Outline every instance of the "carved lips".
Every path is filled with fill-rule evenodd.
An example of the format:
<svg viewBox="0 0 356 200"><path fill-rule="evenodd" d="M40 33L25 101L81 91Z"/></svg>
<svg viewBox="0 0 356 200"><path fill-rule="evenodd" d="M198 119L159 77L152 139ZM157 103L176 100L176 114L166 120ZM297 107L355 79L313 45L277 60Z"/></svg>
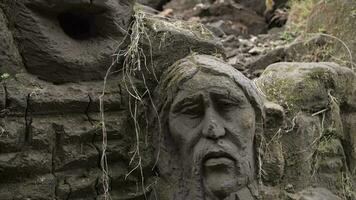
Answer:
<svg viewBox="0 0 356 200"><path fill-rule="evenodd" d="M236 161L233 157L233 156L226 152L222 151L212 151L214 152L209 152L204 156L203 161L202 163L204 167L213 168L217 168L226 167L230 166L230 167L234 166L234 165Z"/></svg>

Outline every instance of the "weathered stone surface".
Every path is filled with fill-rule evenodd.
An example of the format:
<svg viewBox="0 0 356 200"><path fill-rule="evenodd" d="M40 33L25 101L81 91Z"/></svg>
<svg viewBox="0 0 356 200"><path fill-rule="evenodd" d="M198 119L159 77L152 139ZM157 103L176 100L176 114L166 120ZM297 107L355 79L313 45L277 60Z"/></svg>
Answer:
<svg viewBox="0 0 356 200"><path fill-rule="evenodd" d="M206 5L211 3L215 1L205 0L171 0L166 7L175 9L178 11L186 11L193 8L197 5L200 4L204 4ZM266 8L265 5L265 1L263 0L234 0L230 1L228 0L229 3L236 3L234 4L239 5L242 7L248 8L262 15Z"/></svg>
<svg viewBox="0 0 356 200"><path fill-rule="evenodd" d="M263 14L266 9L264 0L255 0L251 1L247 0L239 1L230 0L222 1L196 0L193 1L189 0L173 0L164 7L172 9L176 15L188 19L198 18L205 24L214 26L219 29L225 34L245 35L246 34L257 34L262 33L267 31L267 24L264 19ZM216 26L216 23L221 23L220 25Z"/></svg>
<svg viewBox="0 0 356 200"><path fill-rule="evenodd" d="M56 184L56 177L50 174L46 175L39 175L33 179L28 181L22 180L18 183L0 183L0 189L1 199L6 200L22 200L26 199L46 200L50 200L55 198Z"/></svg>
<svg viewBox="0 0 356 200"><path fill-rule="evenodd" d="M47 82L39 80L35 77L28 74L21 73L3 83L6 88L6 109L13 114L23 115L27 112L33 114L63 114L67 112L76 113L80 113L99 112L99 97L102 92L103 86L102 82L70 83L60 85L48 84ZM108 80L105 94L103 101L106 105L106 109L113 111L121 110L127 103L127 93L125 93L123 87L120 83L121 81L120 76L116 79Z"/></svg>
<svg viewBox="0 0 356 200"><path fill-rule="evenodd" d="M116 1L112 0L108 1L51 1L51 5L46 1L39 1L21 0L12 5L9 1L8 7L13 6L7 15L11 16L11 23L15 24L16 30L15 36L27 70L31 73L47 81L57 83L96 80L102 79L111 63L111 57L118 47L117 42L121 41L127 33L128 28L133 12L133 1ZM18 14L12 16L13 11Z"/></svg>
<svg viewBox="0 0 356 200"><path fill-rule="evenodd" d="M0 138L0 184L9 184L5 187L1 186L0 195L6 199L51 199L55 197L59 199L93 199L100 196L102 185L99 181L102 175L99 165L102 152L102 134L99 111L99 97L102 93L103 83L99 82L73 83L54 85L45 81L41 81L29 74L20 73L4 82L6 89L5 101L6 111L2 113L0 124L1 129ZM135 198L142 195L140 191L134 192L140 182L140 173L134 173L127 177L131 184L126 183L125 177L134 166L129 164L131 157L130 151L135 150L136 136L128 120L130 116L127 109L128 101L128 93L120 87L121 76L108 79L104 101L106 131L109 138L107 153L111 171L122 175L112 177L112 186L113 197L122 197L128 190L132 191L130 197ZM148 181L151 175L151 167L154 159L151 155L151 147L145 147L140 154L145 157L141 162ZM50 185L30 185L41 176L55 176L57 181ZM12 187L18 187L22 188L16 196ZM49 186L57 188L56 192L49 190ZM40 192L47 188L47 192ZM117 169L116 166L123 166ZM25 183L20 183L25 179Z"/></svg>
<svg viewBox="0 0 356 200"><path fill-rule="evenodd" d="M354 63L356 60L356 44L354 39L354 35L356 24L356 17L355 13L356 7L356 2L352 0L335 0L331 1L322 1L317 4L314 8L308 20L307 25L307 32L312 33L324 32L332 36L327 39L333 43L332 48L334 49L333 53L345 62L355 67L355 65L350 62L350 58L348 50L345 48L349 48L353 58ZM343 46L346 45L347 47Z"/></svg>
<svg viewBox="0 0 356 200"><path fill-rule="evenodd" d="M277 102L289 111L302 110L306 110L312 112L316 112L326 108L330 100L330 95L334 96L341 104L345 103L352 106L352 102L348 102L353 93L355 82L355 74L349 68L343 67L333 63L289 63L284 62L271 65L263 72L262 76L258 79L257 83L270 100Z"/></svg>
<svg viewBox="0 0 356 200"><path fill-rule="evenodd" d="M52 1L59 8L54 13L45 1L19 1L9 8L6 0L7 15L11 15L11 9L16 9L21 13L9 21L17 26L15 30L8 30L5 40L11 42L8 38L15 32L15 41L19 43L21 55L25 62L19 62L19 69L14 68L14 74L1 83L0 156L0 196L4 199L67 199L103 199L103 186L100 162L103 151L102 121L100 113L99 99L103 89L103 82L99 81L111 62L110 56L115 39L119 40L125 32L116 28L117 24L128 25L131 15L132 2L120 2L108 1L104 3L96 2L90 5L84 1L61 3ZM144 199L143 188L154 183L156 178L152 174L152 167L155 161L153 156L150 135L136 132L131 120L129 105L128 82L125 83L122 75L108 77L104 98L105 126L108 137L107 154L110 176L110 191L113 199ZM145 49L146 57L152 46L157 72L167 68L170 64L194 51L210 54L221 53L222 49L209 32L202 25L168 20L148 15L143 21L148 31L149 39L143 37L140 42ZM56 18L68 9L83 14L92 14L106 6L110 11L97 17L99 21L107 25L100 35L81 40L61 29L61 19ZM36 184L38 177L51 177L52 183ZM147 196L152 188L147 187ZM138 156L136 148L141 148ZM106 55L95 54L99 51ZM142 85L140 79L135 81ZM120 10L114 10L120 5ZM152 41L153 46L147 45Z"/></svg>
<svg viewBox="0 0 356 200"><path fill-rule="evenodd" d="M8 25L9 27L8 21L4 14L2 9L0 5L0 31L1 29L0 36L0 74L7 73L11 75L13 75L20 72L25 70L22 65L22 59L18 50L15 42L13 38L13 33L9 30Z"/></svg>
<svg viewBox="0 0 356 200"><path fill-rule="evenodd" d="M334 36L322 33L309 33L296 38L292 43L280 46L277 48L263 53L256 58L245 66L247 73L252 75L257 74L265 69L270 65L274 63L281 62L334 62L342 66L352 69L356 67L351 62L351 57L355 57L349 53L354 51L352 49L347 50L351 46L345 47L339 39L334 37Z"/></svg>
<svg viewBox="0 0 356 200"><path fill-rule="evenodd" d="M10 9L6 9L7 19L0 12L0 43L0 63L12 68L1 67L0 72L11 73L10 78L1 81L0 96L0 199L9 200L37 199L42 200L103 199L103 185L101 160L105 146L109 173L111 199L145 199L155 193L157 188L168 189L161 192L163 197L178 185L165 183L165 178L182 172L194 176L204 173L205 183L200 179L189 187L191 182L177 186L188 190L201 189L196 183L204 184L204 188L219 190L218 180L222 184L237 177L210 176L215 172L198 169L193 173L175 167L169 160L178 155L188 158L193 154L176 151L188 144L166 143L167 148L157 149L162 155L153 154L152 134L158 134L160 129L154 129L154 133L147 132L145 127L138 128L135 119L141 125L146 126L153 116L143 112L140 108L153 105L147 91L158 84L151 75L148 86L137 75L134 81L139 90L144 91L144 105L138 105L122 76L128 79L132 74L111 75L107 81L104 102L105 117L100 114L99 99L103 88L102 77L111 61L109 51L114 49L113 40L122 38L128 26L121 30L116 25L127 25L131 19L133 1L91 1L68 1L19 0L14 3L19 15L13 16ZM258 182L271 191L263 197L271 199L309 199L328 198L334 195L345 196L345 188L354 192L351 181L355 181L355 120L356 102L355 75L348 69L330 63L308 64L284 63L269 67L256 82L269 99L283 105L286 112L279 105L268 103L261 106L251 94L259 93L253 82L236 73L233 68L214 56L223 56L221 45L215 41L211 33L200 24L162 18L138 11L134 16L134 22L139 23L141 33L138 43L148 62L140 67L154 68L159 80L163 71L177 69L171 64L193 53L196 60L184 59L189 63L183 71L184 76L171 76L174 84L168 84L170 88L205 94L203 102L200 98L199 117L211 116L203 113L214 107L214 116L223 113L227 115L238 110L232 120L237 123L221 123L221 117L217 121L206 119L203 123L206 129L196 134L209 140L217 135L219 126L228 124L236 129L225 133L230 136L221 145L232 141L227 147L245 147L231 155L243 154L238 163L246 163L238 169L249 178L241 177L243 189L229 190L219 197L232 193L238 195L240 199L255 198L258 192L256 188ZM105 25L102 34L82 40L63 27L63 20L72 15L77 19L76 10L82 18L92 15ZM232 93L220 93L226 91L238 92L238 105L227 110L215 108L230 105ZM251 118L253 112L257 116L252 124L257 127L253 137L247 137L241 133L251 133L252 121L243 121ZM174 131L177 136L190 140L180 124ZM218 13L232 10L228 7L211 7L211 11ZM296 193L310 186L327 187L309 192ZM178 191L179 197L190 200L195 194L184 195L186 191ZM170 101L163 94L171 90L162 90L158 97ZM255 9L247 4L255 1L241 1L245 8ZM283 56L291 58L294 52L285 50ZM177 163L190 164L189 159L177 159ZM220 161L206 157L212 166ZM104 122L107 135L107 147L103 135ZM172 147L177 148L168 157L166 151ZM248 99L246 107L241 105L243 97ZM185 183L180 179L173 179L172 183ZM284 87L279 87L278 82L289 83ZM196 115L193 119L186 119L188 124L196 120ZM53 4L58 10L53 10L48 2ZM22 54L16 53L18 44ZM198 68L199 73L188 74ZM265 117L261 111L262 106L266 113ZM197 63L208 65L196 67ZM346 197L353 199L351 192ZM8 4L0 1L2 7ZM101 10L108 5L108 11ZM183 77L184 81L174 82ZM209 93L220 92L217 96ZM162 168L166 164L172 168ZM218 85L223 87L211 90ZM189 95L184 98L192 101ZM179 143L179 137L174 140ZM215 101L222 99L226 102Z"/></svg>
<svg viewBox="0 0 356 200"><path fill-rule="evenodd" d="M291 199L296 200L341 200L341 198L336 196L331 192L328 190L324 188L308 188L304 190L303 190L293 197L291 197Z"/></svg>
<svg viewBox="0 0 356 200"><path fill-rule="evenodd" d="M347 153L349 157L348 158L348 162L350 162L350 169L353 174L355 177L355 182L356 180L356 114L355 112L353 113L347 113L344 117L344 128L346 137L346 141L345 141L349 146L348 152Z"/></svg>
<svg viewBox="0 0 356 200"><path fill-rule="evenodd" d="M173 64L174 62L187 56L192 53L200 53L202 54L222 56L224 55L222 47L218 41L206 27L199 23L181 21L179 20L169 19L163 18L146 13L138 13L144 16L141 23L144 25L146 33L142 34L141 44L146 56L147 69L155 73L156 77L160 77L163 71ZM153 79L152 74L150 79Z"/></svg>
<svg viewBox="0 0 356 200"><path fill-rule="evenodd" d="M264 121L263 98L253 83L234 68L221 60L212 56L202 55L192 55L177 62L165 71L158 86L156 99L161 126L154 125L153 132L154 140L157 144L156 151L160 155L157 165L161 177L157 192L159 199L228 199L232 198L247 199L255 199L258 192L256 171L259 163L255 159L258 155L254 141L263 132L261 122ZM161 131L157 132L157 127L162 127Z"/></svg>
<svg viewBox="0 0 356 200"><path fill-rule="evenodd" d="M352 96L353 96L356 77L352 70L332 63L277 63L268 67L256 82L268 99L281 104L287 112L284 125L278 131L274 130L274 137L267 137L267 143L280 144L279 151L267 151L272 155L262 156L262 160L266 163L267 170L273 169L273 172L278 172L278 162L273 163L281 151L285 162L282 184L287 186L288 198L297 199L322 199L333 196L328 193L316 191L300 196L289 195L301 190L309 186L323 187L339 196L344 196L345 183L353 191L353 157L351 156L353 147L352 143L353 133L352 117L354 112ZM350 191L346 196L352 199L356 197ZM336 196L330 199L338 199ZM266 179L268 185L270 181Z"/></svg>

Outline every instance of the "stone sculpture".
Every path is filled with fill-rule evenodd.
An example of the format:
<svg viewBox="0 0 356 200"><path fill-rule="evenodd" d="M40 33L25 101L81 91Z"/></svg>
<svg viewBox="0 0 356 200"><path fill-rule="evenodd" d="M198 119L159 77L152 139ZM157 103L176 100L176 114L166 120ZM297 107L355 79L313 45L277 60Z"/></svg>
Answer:
<svg viewBox="0 0 356 200"><path fill-rule="evenodd" d="M152 60L163 68L188 55L191 51L209 53L221 52L221 48L203 26L199 24L193 27L188 23L175 20L167 20L132 9L135 1L129 0L84 0L0 0L0 155L0 200L13 200L34 199L38 200L67 199L103 199L102 169L99 163L102 155L102 138L99 99L103 89L103 77L112 63L113 55L126 34L132 24L139 21L135 16L140 15L140 24L149 34L140 41L140 46L147 55L152 51ZM128 104L128 95L123 82L122 73L113 73L108 78L103 99L107 132L109 136L107 153L110 172L110 194L113 199L145 199L145 194L140 186L141 181L141 174L133 173L126 177L133 167L130 163L131 152L135 147L136 137L130 119ZM151 153L152 145L148 144L141 152L145 184L150 185L156 178L151 171L154 158ZM123 66L118 61L113 68L115 72ZM124 51L129 41L118 48ZM172 56L178 45L181 50Z"/></svg>
<svg viewBox="0 0 356 200"><path fill-rule="evenodd" d="M253 83L239 72L219 59L211 56L199 55L193 55L176 63L163 74L158 91L158 106L162 128L162 132L156 132L156 141L160 144L157 150L159 157L158 167L161 177L166 181L161 190L161 199L207 199L211 200L230 199L256 199L258 194L257 184L257 153L255 148L257 135L262 134L262 125L264 116L262 106L264 101Z"/></svg>
<svg viewBox="0 0 356 200"><path fill-rule="evenodd" d="M213 36L200 24L164 19L134 10L134 1L104 0L100 1L68 0L0 0L0 199L9 200L37 199L42 200L103 199L102 169L99 165L102 153L102 135L99 98L103 87L102 79L112 62L111 56L117 48L117 41L121 41L133 22L140 22L148 34L138 42L144 54L152 56L146 64L155 68L157 77L149 79L146 85L142 80L137 80L137 84L148 86L151 92L157 85L156 78L161 81L157 88L156 103L160 120L155 124L153 145L142 134L138 140L130 114L129 92L120 73L116 73L108 78L104 97L105 119L108 137L107 155L110 175L110 192L112 199L145 199L151 195L153 199L174 200L264 199L326 199L339 199L334 194L345 199L355 199L356 132L356 77L354 72L338 65L327 63L316 64L280 63L268 68L256 82L268 100L278 103L284 107L287 127L283 127L283 108L264 103L264 98L251 81L218 58L222 51L221 46L213 40ZM134 170L137 159L130 160L136 143L141 145L142 175ZM271 145L261 147L263 137ZM122 63L118 62L114 69L122 68ZM156 150L155 156L151 151L154 146ZM192 52L198 52L186 58ZM213 56L196 54L213 54Z"/></svg>
<svg viewBox="0 0 356 200"><path fill-rule="evenodd" d="M133 11L133 0L119 1L112 0L100 1L87 1L79 0L73 1L49 0L21 0L8 3L7 7L11 10L9 14L13 24L16 24L16 30L15 35L20 45L20 50L26 63L27 69L30 73L34 74L47 81L57 83L80 81L99 80L103 78L112 61L110 57L124 37L127 33Z"/></svg>

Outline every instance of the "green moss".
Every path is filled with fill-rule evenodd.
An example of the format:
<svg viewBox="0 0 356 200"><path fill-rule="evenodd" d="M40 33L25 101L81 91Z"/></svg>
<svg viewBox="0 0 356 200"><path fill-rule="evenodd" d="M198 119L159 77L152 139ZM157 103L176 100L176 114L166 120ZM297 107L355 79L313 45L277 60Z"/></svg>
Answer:
<svg viewBox="0 0 356 200"><path fill-rule="evenodd" d="M332 157L338 156L342 157L343 155L343 149L339 140L340 139L334 138L338 136L335 134L331 135L325 134L325 136L321 139L317 148L317 150L318 154L325 157L325 156Z"/></svg>
<svg viewBox="0 0 356 200"><path fill-rule="evenodd" d="M317 73L311 76L311 78L307 78L301 82L302 81L296 81L292 79L288 78L271 78L272 82L266 87L262 87L268 99L269 100L277 103L281 105L286 108L290 112L289 114L293 115L302 109L304 105L308 100L308 97L315 93L321 86L317 79L313 79L317 76L321 76ZM293 70L292 68L287 70ZM266 74L270 74L267 71Z"/></svg>

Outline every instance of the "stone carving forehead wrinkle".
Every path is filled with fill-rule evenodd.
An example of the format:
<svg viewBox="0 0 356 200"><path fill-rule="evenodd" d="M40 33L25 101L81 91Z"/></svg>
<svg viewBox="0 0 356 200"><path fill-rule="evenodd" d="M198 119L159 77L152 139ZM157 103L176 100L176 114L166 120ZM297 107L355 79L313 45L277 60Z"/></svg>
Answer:
<svg viewBox="0 0 356 200"><path fill-rule="evenodd" d="M229 88L218 86L209 86L199 89L193 89L189 88L185 90L184 88L180 88L182 89L179 91L187 91L187 94L181 94L181 92L178 93L173 103L172 108L172 112L177 112L187 106L187 107L196 104L201 104L205 101L207 97L205 95L203 96L202 92L204 91L208 91L208 95L215 101L228 100L232 102L236 105L240 105L242 103L247 101L246 97L243 92L240 88ZM223 78L227 78L225 77L220 77Z"/></svg>
<svg viewBox="0 0 356 200"><path fill-rule="evenodd" d="M173 95L175 96L182 88L183 84L189 80L196 75L199 71L213 75L224 76L232 80L237 86L243 90L247 98L252 104L256 110L258 115L262 118L264 117L263 106L264 99L262 93L261 95L254 84L240 72L239 72L221 61L221 60L211 56L199 55L193 55L181 60L176 63L169 69L163 74L161 82L159 88L160 94L167 100L171 102L165 102L171 104L173 99Z"/></svg>
<svg viewBox="0 0 356 200"><path fill-rule="evenodd" d="M172 106L172 112L178 112L186 107L191 106L197 104L202 101L202 95L200 94L196 94L189 96L185 96L175 101Z"/></svg>

